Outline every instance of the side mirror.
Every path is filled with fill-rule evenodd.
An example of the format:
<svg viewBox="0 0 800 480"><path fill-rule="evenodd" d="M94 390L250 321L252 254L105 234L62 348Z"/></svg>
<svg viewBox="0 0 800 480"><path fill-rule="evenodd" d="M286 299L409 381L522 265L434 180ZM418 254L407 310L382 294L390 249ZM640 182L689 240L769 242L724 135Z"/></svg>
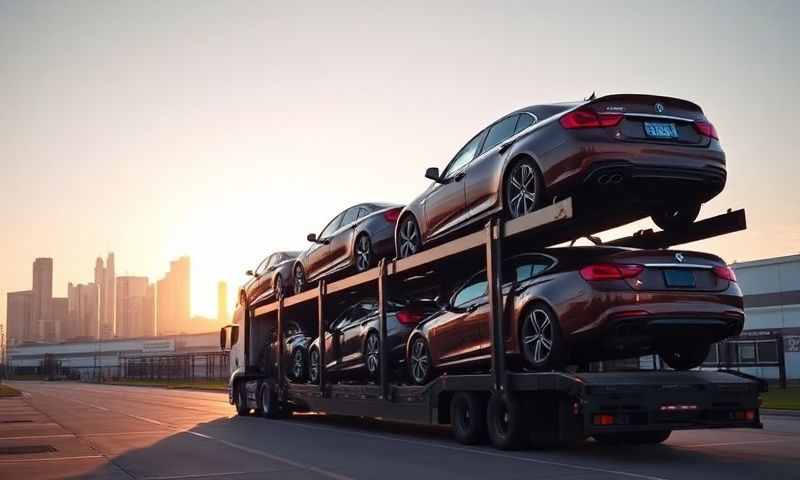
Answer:
<svg viewBox="0 0 800 480"><path fill-rule="evenodd" d="M435 167L432 167L427 169L425 173L425 177L434 181L438 183L441 183L440 172L439 174L439 169Z"/></svg>
<svg viewBox="0 0 800 480"><path fill-rule="evenodd" d="M317 243L317 238L315 233L311 233L307 235L307 241L314 243Z"/></svg>
<svg viewBox="0 0 800 480"><path fill-rule="evenodd" d="M246 273L247 276L254 276L254 274L253 270L247 270Z"/></svg>

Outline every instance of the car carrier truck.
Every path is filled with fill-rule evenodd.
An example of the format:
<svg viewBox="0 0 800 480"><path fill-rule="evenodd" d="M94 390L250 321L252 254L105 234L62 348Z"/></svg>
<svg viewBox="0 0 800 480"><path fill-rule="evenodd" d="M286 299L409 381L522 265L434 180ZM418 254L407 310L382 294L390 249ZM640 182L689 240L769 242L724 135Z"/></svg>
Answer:
<svg viewBox="0 0 800 480"><path fill-rule="evenodd" d="M510 371L506 365L500 267L503 256L564 243L629 223L643 217L641 213L624 211L602 218L576 215L572 199L568 198L514 220L490 220L484 228L404 259L380 262L376 268L332 282L321 281L316 288L268 303L237 306L234 323L221 329L221 348L231 351L229 399L241 416L255 411L267 418L287 417L293 412L311 411L334 415L369 417L423 424L450 425L456 439L465 444L481 443L486 437L498 449L514 449L532 445L568 445L592 436L598 442L647 444L663 442L673 430L720 428L762 428L759 415L759 394L768 388L763 380L733 371L617 371L593 372L574 370L536 372ZM455 265L470 265L487 270L492 350L490 370L472 374L443 374L422 387L393 380L384 348L380 348L380 374L373 383L331 382L325 376L325 342L321 342L319 383L293 383L287 380L283 330L288 321L313 319L320 339L325 336L327 308L339 298L359 292L377 297L380 315L379 333L382 347L386 345L386 299L394 290L407 288L408 282L453 269ZM605 244L642 248L665 248L746 229L745 211L737 210L699 221L678 232L646 230ZM269 335L275 335L274 368L259 368L259 351Z"/></svg>

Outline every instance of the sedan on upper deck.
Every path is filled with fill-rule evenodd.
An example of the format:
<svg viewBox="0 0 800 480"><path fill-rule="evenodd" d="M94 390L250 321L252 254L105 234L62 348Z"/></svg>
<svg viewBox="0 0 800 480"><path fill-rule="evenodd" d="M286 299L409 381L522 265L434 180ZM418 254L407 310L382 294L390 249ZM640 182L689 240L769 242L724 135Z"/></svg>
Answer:
<svg viewBox="0 0 800 480"><path fill-rule="evenodd" d="M277 299L281 298L291 285L291 276L295 258L299 255L299 252L285 251L287 252L276 252L264 258L254 270L249 270L245 273L251 278L239 289L238 302L242 305L252 305L259 300L264 300L268 298Z"/></svg>
<svg viewBox="0 0 800 480"><path fill-rule="evenodd" d="M348 270L363 272L375 266L379 259L394 256L394 229L402 206L384 203L363 203L351 207L338 214L318 234L308 233L307 240L313 244L304 252L297 257L293 267L293 293L302 292L310 285L322 278Z"/></svg>
<svg viewBox="0 0 800 480"><path fill-rule="evenodd" d="M651 215L656 224L666 230L680 229L694 221L699 214L700 206L721 192L726 182L725 155L720 146L716 130L696 104L685 100L660 96L623 94L577 102L536 105L512 112L482 130L464 145L441 172L436 168L429 168L425 175L434 182L404 209L398 222L395 237L397 258L404 258L467 227L472 227L501 212L505 218L516 218L531 212L558 198L574 197L587 205L590 215L602 209L641 211Z"/></svg>

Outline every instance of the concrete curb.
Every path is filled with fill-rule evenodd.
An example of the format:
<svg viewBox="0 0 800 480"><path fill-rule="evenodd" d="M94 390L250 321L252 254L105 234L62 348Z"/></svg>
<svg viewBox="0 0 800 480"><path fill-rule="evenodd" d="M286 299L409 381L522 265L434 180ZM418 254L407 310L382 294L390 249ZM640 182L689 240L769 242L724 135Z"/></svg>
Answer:
<svg viewBox="0 0 800 480"><path fill-rule="evenodd" d="M772 409L763 409L763 407L760 411L762 415L783 416L795 417L800 418L800 410L794 410Z"/></svg>

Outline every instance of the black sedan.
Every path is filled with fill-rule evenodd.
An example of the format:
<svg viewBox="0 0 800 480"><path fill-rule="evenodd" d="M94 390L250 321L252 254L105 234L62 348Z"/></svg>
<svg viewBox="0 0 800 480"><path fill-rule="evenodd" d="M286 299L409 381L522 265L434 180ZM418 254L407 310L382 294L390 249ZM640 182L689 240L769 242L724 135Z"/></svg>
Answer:
<svg viewBox="0 0 800 480"><path fill-rule="evenodd" d="M402 205L397 205L382 203L363 203L351 207L341 212L323 228L319 234L310 233L306 239L313 244L295 260L293 271L293 293L301 292L321 278L346 271L362 272L375 266L380 258L394 257L394 230Z"/></svg>

